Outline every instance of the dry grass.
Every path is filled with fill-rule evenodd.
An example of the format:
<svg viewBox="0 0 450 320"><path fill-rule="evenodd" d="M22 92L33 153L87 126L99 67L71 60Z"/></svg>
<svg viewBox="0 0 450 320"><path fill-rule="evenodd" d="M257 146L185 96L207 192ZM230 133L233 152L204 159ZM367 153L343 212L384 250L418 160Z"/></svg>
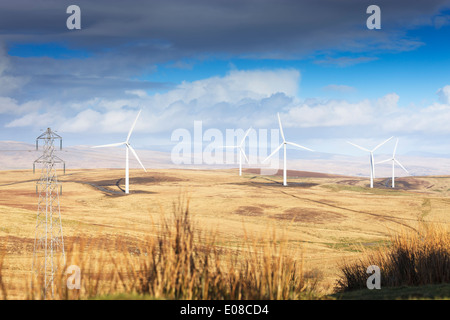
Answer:
<svg viewBox="0 0 450 320"><path fill-rule="evenodd" d="M7 290L3 280L3 276L2 274L4 259L6 252L5 245L2 243L0 243L0 250L1 248L0 255L0 291L2 299L5 300L7 299Z"/></svg>
<svg viewBox="0 0 450 320"><path fill-rule="evenodd" d="M131 170L131 194L126 196L102 191L91 184L97 184L118 192L117 182L123 183L124 170L81 170L67 170L66 176L57 176L64 186L61 201L61 216L69 264L80 265L83 261L82 277L94 277L101 264L110 274L104 272L99 284L92 283L92 291L107 294L114 291L113 281L118 289L125 290L114 267L113 259L122 267L127 286L133 286L128 279L125 257L139 273L144 250L153 246L163 229L162 211L168 224L173 223L173 204L179 193L188 190L190 195L189 212L195 235L193 242L199 249L214 243L214 250L209 253L208 263L213 273L217 256L221 272L229 274L229 269L245 272L245 262L255 255L262 262L265 252L277 255L270 243L278 244L277 250L284 250L284 260L293 259L299 268L319 270L324 279L318 285L321 293L332 293L339 273L339 263L344 256L348 261L360 258L360 246L373 248L389 240L389 236L402 228L417 229L421 222L441 222L448 225L450 221L448 213L450 177L425 177L403 178L412 185L410 190L397 191L386 188L377 193L367 187L368 178L353 178L350 183L346 177L315 177L289 178L290 187L281 187L281 177L268 177L246 172L241 178L235 170L150 170L146 173L141 170ZM33 176L31 170L0 171L0 241L3 245L0 254L3 258L2 280L9 299L25 299L32 260L38 198L35 193L35 179L39 178L39 173ZM86 281L83 281L83 299L89 296ZM262 274L263 270L253 264L254 269ZM343 188L354 184L358 188ZM73 242L73 253L68 252ZM66 274L60 279L68 279Z"/></svg>
<svg viewBox="0 0 450 320"><path fill-rule="evenodd" d="M366 272L367 267L374 264L380 268L382 286L390 287L407 286L419 286L433 284L450 283L450 232L444 227L437 225L423 224L417 232L407 231L391 236L390 245L371 252L366 252L364 256L355 262L348 263L344 263L341 268L341 276L337 282L337 291L346 291L366 288L366 282L369 275Z"/></svg>
<svg viewBox="0 0 450 320"><path fill-rule="evenodd" d="M171 216L163 214L160 222L155 224L156 236L149 236L143 241L119 238L112 242L101 238L91 239L84 237L70 239L66 244L66 267L60 267L55 277L53 291L49 288L44 293L42 283L34 278L26 280L22 287L26 294L25 299L86 299L120 294L145 295L155 299L222 300L220 299L282 300L308 298L315 295L314 289L319 279L318 273L304 273L301 255L295 257L290 250L286 240L278 238L274 231L266 240L249 237L244 240L245 247L238 249L229 249L216 244L214 233L208 232L196 227L190 215L188 205L181 201L173 207L173 212ZM82 287L78 290L69 290L66 284L68 277L64 272L69 264L80 267ZM2 279L2 256L0 256L0 290L3 299L8 299L8 293Z"/></svg>

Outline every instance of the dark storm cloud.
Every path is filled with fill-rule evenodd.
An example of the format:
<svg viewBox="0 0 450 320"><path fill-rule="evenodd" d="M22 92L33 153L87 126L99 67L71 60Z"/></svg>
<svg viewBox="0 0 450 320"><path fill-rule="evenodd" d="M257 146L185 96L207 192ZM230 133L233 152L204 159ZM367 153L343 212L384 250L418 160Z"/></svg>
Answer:
<svg viewBox="0 0 450 320"><path fill-rule="evenodd" d="M140 81L117 78L110 79L105 77L101 78L97 77L76 77L68 75L36 75L31 83L24 85L19 102L29 100L42 98L43 96L50 97L54 100L62 100L67 103L80 101L82 102L86 101L87 97L94 97L106 99L119 99L123 97L125 92L139 90L164 90L173 87L169 84L146 81Z"/></svg>
<svg viewBox="0 0 450 320"><path fill-rule="evenodd" d="M182 59L222 58L226 59L236 57L289 59L313 58L318 64L332 64L344 66L375 60L377 52L411 50L423 44L423 39L409 39L406 34L408 29L423 25L433 25L434 17L448 7L449 1L435 0L415 2L403 0L392 1L384 0L376 2L382 9L382 30L367 30L366 25L366 8L374 2L362 0L309 0L305 1L291 0L188 0L141 1L83 0L68 1L54 0L18 0L0 2L0 83L8 83L9 87L4 86L0 91L21 103L30 100L75 101L95 97L113 99L123 97L125 91L170 89L173 84L137 80L157 71L157 64L183 65ZM8 51L15 46L31 44L52 44L85 53L83 57L72 56L66 60L55 57L35 56L32 51L28 57L7 55ZM66 29L67 7L73 3L81 7L81 30L70 30Z"/></svg>
<svg viewBox="0 0 450 320"><path fill-rule="evenodd" d="M172 88L174 84L148 81L139 78L139 76L148 73L155 72L157 68L155 67L156 59L147 59L146 55L138 55L131 59L129 55L120 55L109 53L103 55L99 54L85 59L55 59L47 57L30 57L26 58L6 56L5 52L0 49L0 61L5 61L8 66L0 77L0 96L3 94L5 82L12 88L6 93L20 102L37 99L49 99L53 101L63 100L67 102L86 99L86 97L97 97L113 99L122 97L125 91L140 90L166 90Z"/></svg>
<svg viewBox="0 0 450 320"><path fill-rule="evenodd" d="M318 50L341 49L359 51L380 49L385 50L407 50L417 45L412 39L398 45L397 41L409 27L432 23L431 16L448 6L449 2L440 0L422 1L375 1L382 8L382 31L368 31L365 24L367 18L366 9L373 1L350 0L294 1L271 0L221 1L202 0L140 1L113 1L109 0L91 1L50 1L19 0L0 4L0 32L8 42L42 42L63 41L70 47L82 48L95 52L113 48L126 52L134 48L136 55L161 51L160 60L174 59L202 54L249 55L265 57L291 58L300 57ZM82 13L82 31L68 31L64 25L68 16L65 11L70 4L80 5Z"/></svg>

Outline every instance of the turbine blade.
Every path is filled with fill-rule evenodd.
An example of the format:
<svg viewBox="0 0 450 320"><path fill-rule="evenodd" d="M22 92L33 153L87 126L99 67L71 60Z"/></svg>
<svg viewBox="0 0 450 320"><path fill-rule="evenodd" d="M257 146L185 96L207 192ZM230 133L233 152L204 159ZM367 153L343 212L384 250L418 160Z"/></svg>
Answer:
<svg viewBox="0 0 450 320"><path fill-rule="evenodd" d="M241 151L247 163L249 163L249 161L245 153L244 149L240 147L240 153Z"/></svg>
<svg viewBox="0 0 450 320"><path fill-rule="evenodd" d="M280 132L284 143L286 141L285 138L284 133L282 127L281 120L279 114L280 113L277 113L278 119L280 130Z"/></svg>
<svg viewBox="0 0 450 320"><path fill-rule="evenodd" d="M109 144L105 145L93 146L90 148L98 148L109 147L113 147L120 146L126 144L126 142L122 142L120 143Z"/></svg>
<svg viewBox="0 0 450 320"><path fill-rule="evenodd" d="M288 144L294 146L310 151L315 151L313 150L308 148L295 143L290 142L286 142L286 144Z"/></svg>
<svg viewBox="0 0 450 320"><path fill-rule="evenodd" d="M141 166L144 170L146 173L147 171L143 165L134 149L130 146L132 145L127 144L127 146L132 152L135 157Z"/></svg>
<svg viewBox="0 0 450 320"><path fill-rule="evenodd" d="M390 138L381 143L374 148L371 152L373 152L387 142L393 138L394 137L390 137Z"/></svg>
<svg viewBox="0 0 450 320"><path fill-rule="evenodd" d="M250 127L245 134L239 146L242 146L247 136L252 128Z"/></svg>
<svg viewBox="0 0 450 320"><path fill-rule="evenodd" d="M378 164L385 163L389 161L392 161L394 159L388 159L381 161L375 163Z"/></svg>
<svg viewBox="0 0 450 320"><path fill-rule="evenodd" d="M399 139L397 138L393 153L393 158L395 158L396 151Z"/></svg>
<svg viewBox="0 0 450 320"><path fill-rule="evenodd" d="M141 109L138 114L128 134L126 141L128 143L133 130L136 124L142 110L143 109Z"/></svg>
<svg viewBox="0 0 450 320"><path fill-rule="evenodd" d="M396 159L393 160L396 162L408 175L409 173L403 165Z"/></svg>
<svg viewBox="0 0 450 320"><path fill-rule="evenodd" d="M278 152L283 145L285 143L280 144L267 158L263 161L263 163L265 162L277 152Z"/></svg>
<svg viewBox="0 0 450 320"><path fill-rule="evenodd" d="M371 152L371 151L367 149L355 144L351 142L348 141L346 142L364 151Z"/></svg>

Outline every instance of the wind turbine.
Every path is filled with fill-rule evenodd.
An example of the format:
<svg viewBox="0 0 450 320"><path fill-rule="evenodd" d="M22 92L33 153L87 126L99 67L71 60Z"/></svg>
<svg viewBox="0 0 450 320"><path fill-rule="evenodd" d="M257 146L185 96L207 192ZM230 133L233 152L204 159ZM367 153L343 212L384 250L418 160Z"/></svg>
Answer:
<svg viewBox="0 0 450 320"><path fill-rule="evenodd" d="M346 141L350 144L362 150L370 153L370 188L373 188L373 181L375 177L375 172L374 161L373 152L383 145L384 144L393 138L394 137L390 137L390 138L381 143L371 150L367 149L353 143Z"/></svg>
<svg viewBox="0 0 450 320"><path fill-rule="evenodd" d="M91 148L113 147L125 145L126 147L126 162L125 169L126 167L125 186L125 193L129 195L129 151L130 149L136 159L144 170L146 172L147 172L134 149L132 147L129 142L130 138L130 137L138 119L142 110L141 108L130 130L129 131L127 138L125 142L96 146L95 146Z"/></svg>
<svg viewBox="0 0 450 320"><path fill-rule="evenodd" d="M395 168L395 163L397 163L408 175L409 173L405 168L395 157L395 155L399 139L397 138L393 153L392 158L387 159L379 162L377 162L377 164L384 163L390 161L392 161L392 188L395 188L395 181L394 183L395 177L395 172L394 174Z"/></svg>
<svg viewBox="0 0 450 320"><path fill-rule="evenodd" d="M239 145L233 146L224 146L224 148L233 148L239 149L239 176L242 176L242 157L243 155L248 164L250 162L245 154L245 151L243 146L246 138L252 128L250 127L245 134Z"/></svg>
<svg viewBox="0 0 450 320"><path fill-rule="evenodd" d="M280 130L280 131L283 141L263 162L264 163L265 162L283 147L284 147L284 156L283 177L283 185L287 187L287 168L286 161L287 163L286 150L286 146L287 144L300 148L310 151L314 151L313 150L300 145L295 143L286 141L282 127L281 121L280 118L279 113L277 113Z"/></svg>

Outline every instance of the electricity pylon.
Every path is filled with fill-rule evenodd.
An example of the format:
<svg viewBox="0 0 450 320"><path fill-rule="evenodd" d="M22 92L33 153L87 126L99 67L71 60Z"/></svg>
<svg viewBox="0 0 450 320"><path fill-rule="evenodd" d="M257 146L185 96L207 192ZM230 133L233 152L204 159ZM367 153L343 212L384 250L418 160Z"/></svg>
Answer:
<svg viewBox="0 0 450 320"><path fill-rule="evenodd" d="M65 162L54 154L55 149L54 144L54 140L60 140L60 149L62 149L62 138L49 128L36 139L36 151L40 140L44 142L43 149L43 155L33 162L33 172L36 163L41 164L42 168L40 179L36 184L36 191L39 195L38 209L37 212L32 270L37 280L38 285L42 285L42 291L44 299L50 298L54 298L54 280L56 272L61 265L65 263L65 257L63 236L61 220L59 196L60 192L60 184L58 183L55 165L59 163Z"/></svg>

